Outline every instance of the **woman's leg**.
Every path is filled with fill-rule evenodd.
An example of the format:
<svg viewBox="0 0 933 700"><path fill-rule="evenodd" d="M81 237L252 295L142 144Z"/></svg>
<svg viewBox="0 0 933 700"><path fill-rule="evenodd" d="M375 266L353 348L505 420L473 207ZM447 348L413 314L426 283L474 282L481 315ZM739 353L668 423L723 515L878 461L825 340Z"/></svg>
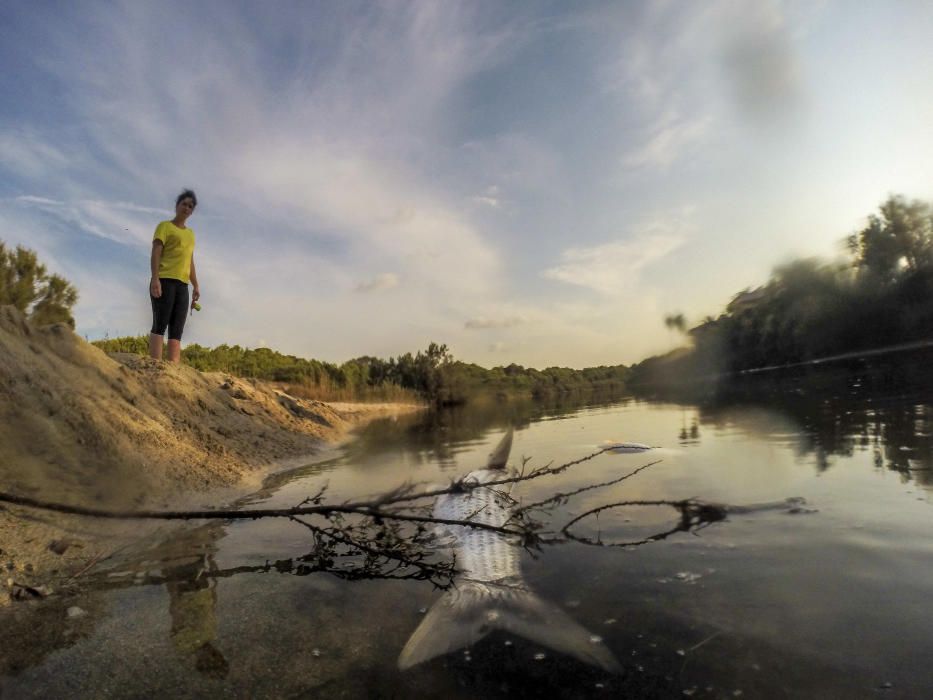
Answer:
<svg viewBox="0 0 933 700"><path fill-rule="evenodd" d="M149 353L151 358L159 360L162 358L163 342L164 339L162 335L154 333L150 333L149 342Z"/></svg>
<svg viewBox="0 0 933 700"><path fill-rule="evenodd" d="M167 345L167 359L171 362L178 363L180 360L181 347L180 340L173 339L169 339Z"/></svg>
<svg viewBox="0 0 933 700"><path fill-rule="evenodd" d="M180 343L189 309L189 292L188 285L182 282L173 280L173 288L174 296L168 331L168 360L176 363L180 361L181 347Z"/></svg>
<svg viewBox="0 0 933 700"><path fill-rule="evenodd" d="M153 313L153 324L150 332L149 347L150 357L157 359L162 358L164 336L166 329L170 324L171 314L175 299L176 288L169 281L162 279L162 295L157 298L150 296Z"/></svg>

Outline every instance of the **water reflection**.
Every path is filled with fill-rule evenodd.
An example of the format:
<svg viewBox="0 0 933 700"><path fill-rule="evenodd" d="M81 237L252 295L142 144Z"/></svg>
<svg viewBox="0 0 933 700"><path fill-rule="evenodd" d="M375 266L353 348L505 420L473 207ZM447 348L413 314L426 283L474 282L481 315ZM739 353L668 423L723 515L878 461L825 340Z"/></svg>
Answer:
<svg viewBox="0 0 933 700"><path fill-rule="evenodd" d="M694 415L689 430L686 426L686 418L684 417L682 427L678 435L678 443L682 446L690 446L699 444L700 440L700 433L699 429L698 418Z"/></svg>
<svg viewBox="0 0 933 700"><path fill-rule="evenodd" d="M180 560L163 567L162 574L166 579L165 587L169 595L170 634L172 643L177 652L187 661L192 662L198 672L214 678L224 678L229 670L229 664L216 645L217 635L217 582L215 576L218 570L214 557L216 550L216 541L222 534L222 526L213 524L194 531L187 542L190 552Z"/></svg>
<svg viewBox="0 0 933 700"><path fill-rule="evenodd" d="M900 474L904 481L912 480L926 487L933 485L933 371L925 365L879 366L863 362L833 369L794 371L771 377L756 376L753 380L739 378L698 395L691 386L684 392L666 391L664 395L652 394L656 398L696 401L697 415L689 427L685 415L677 439L681 445L696 445L700 438L700 426L707 425L719 429L738 428L749 435L769 441L774 439L775 414L786 419L799 457L811 457L819 472L829 469L838 458L848 458L859 452L870 451L877 466Z"/></svg>
<svg viewBox="0 0 933 700"><path fill-rule="evenodd" d="M1 679L5 676L14 676L29 668L40 664L53 654L67 649L90 637L94 633L99 621L106 615L106 606L103 600L90 596L68 597L54 595L43 600L14 603L7 607L0 606L0 690L0 697L4 697Z"/></svg>
<svg viewBox="0 0 933 700"><path fill-rule="evenodd" d="M541 406L512 402L376 423L336 458L277 478L248 501L292 505L327 481L344 497L380 492L405 480L450 482L456 464L479 465L475 453L511 421L528 426L521 449L543 458L577 456L579 446L618 436L664 446L662 467L647 471L616 495L667 498L695 496L749 505L726 513L732 522L637 549L554 545L536 559L524 555L521 571L525 584L597 636L621 659L625 673L615 676L508 632L492 632L470 649L398 673L397 656L432 605L445 596L426 581L397 581L407 572L352 548L319 548L301 526L284 521L191 527L88 574L87 633L76 645L46 634L47 650L28 659L14 649L0 650L0 674L10 697L60 697L81 686L85 696L104 695L110 688L162 696L186 696L507 697L513 696L730 697L740 689L746 697L870 697L889 679L904 697L929 697L929 679L922 662L933 644L922 610L930 596L929 509L887 475L929 483L933 406L927 386L889 387L868 377L761 384L693 404L638 402L575 414L572 402ZM575 527L574 533L594 540L635 541L675 526L666 513L631 508ZM559 488L567 494L592 481L614 479L637 458L621 454L572 474ZM821 512L810 517L786 517L800 507L781 499L801 493ZM600 502L588 490L567 506L575 516ZM139 662L101 670L100 659L128 658ZM66 612L60 603L50 621L60 628ZM15 638L29 636L22 624ZM140 681L133 668L150 674Z"/></svg>
<svg viewBox="0 0 933 700"><path fill-rule="evenodd" d="M625 405L631 398L616 393L599 391L550 396L536 401L526 397L491 397L478 399L466 405L450 407L417 415L404 416L396 420L383 420L370 425L348 449L347 456L350 461L376 451L402 451L412 456L415 462L450 468L457 466L457 456L482 440L489 432L500 432L510 427L521 431L536 422L569 416L582 407L594 407L612 405Z"/></svg>
<svg viewBox="0 0 933 700"><path fill-rule="evenodd" d="M141 587L164 586L169 594L169 611L172 622L171 638L176 649L184 656L198 656L190 654L216 639L217 581L248 574L276 574L302 577L323 573L344 581L377 580L405 580L430 581L437 588L448 588L455 572L452 563L442 559L434 561L416 551L406 558L400 558L390 551L370 555L342 542L311 537L314 547L305 554L253 564L219 567L212 555L174 555L157 571L146 569L157 557L165 555L166 548L164 544L156 549L137 551L114 567L103 569L85 580L83 586L86 591L109 591ZM173 550L184 551L186 547L199 545L190 541L185 531L173 534L168 544Z"/></svg>

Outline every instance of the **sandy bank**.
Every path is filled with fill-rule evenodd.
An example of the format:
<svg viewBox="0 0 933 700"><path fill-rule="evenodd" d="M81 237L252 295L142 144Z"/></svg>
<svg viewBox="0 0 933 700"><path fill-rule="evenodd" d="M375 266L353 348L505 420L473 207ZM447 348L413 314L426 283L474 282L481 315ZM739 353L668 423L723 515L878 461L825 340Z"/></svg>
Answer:
<svg viewBox="0 0 933 700"><path fill-rule="evenodd" d="M103 506L157 506L218 503L223 495L255 486L274 468L313 454L341 439L350 427L377 416L410 411L418 407L393 404L329 404L295 398L265 384L129 355L108 355L78 337L65 325L33 328L14 307L0 307L0 490L58 502ZM120 538L141 525L112 525L0 506L0 606L15 583L36 581L53 569L72 571L97 555L104 538ZM66 550L55 555L48 547L53 541Z"/></svg>

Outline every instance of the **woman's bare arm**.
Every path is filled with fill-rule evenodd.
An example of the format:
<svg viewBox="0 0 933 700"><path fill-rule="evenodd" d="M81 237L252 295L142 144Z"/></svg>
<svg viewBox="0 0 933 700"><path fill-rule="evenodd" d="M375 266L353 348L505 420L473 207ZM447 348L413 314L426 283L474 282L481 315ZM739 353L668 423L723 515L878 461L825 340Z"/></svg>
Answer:
<svg viewBox="0 0 933 700"><path fill-rule="evenodd" d="M161 240L153 240L150 264L151 272L150 289L150 293L153 297L157 298L161 297L162 290L158 275L159 267L164 245Z"/></svg>
<svg viewBox="0 0 933 700"><path fill-rule="evenodd" d="M199 285L197 277L194 259L192 254L190 266L190 278L193 288L192 302L197 302L200 297Z"/></svg>

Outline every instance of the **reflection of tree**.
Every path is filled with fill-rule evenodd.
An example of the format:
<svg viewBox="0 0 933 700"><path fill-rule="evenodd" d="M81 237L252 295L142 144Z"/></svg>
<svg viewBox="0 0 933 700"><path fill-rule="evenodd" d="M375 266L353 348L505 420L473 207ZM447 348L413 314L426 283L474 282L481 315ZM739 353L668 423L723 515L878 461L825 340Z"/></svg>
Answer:
<svg viewBox="0 0 933 700"><path fill-rule="evenodd" d="M694 416L688 429L686 421L685 411L682 417L682 426L678 436L678 441L682 446L699 444L700 440L699 422L697 416Z"/></svg>
<svg viewBox="0 0 933 700"><path fill-rule="evenodd" d="M386 420L371 423L348 448L347 457L352 463L358 455L374 450L391 450L409 453L415 462L440 464L443 468L456 466L457 445L484 438L489 432L497 432L511 426L519 431L538 420L568 416L583 406L605 405L619 402L622 397L613 392L587 391L560 395L552 395L536 399L524 397L512 397L500 400L493 396L479 397L466 406L454 406L400 418L396 421Z"/></svg>
<svg viewBox="0 0 933 700"><path fill-rule="evenodd" d="M873 366L862 362L851 366L819 371L800 371L766 379L759 376L750 381L737 381L700 407L700 420L707 424L737 423L750 433L760 433L764 436L773 429L773 420L755 421L760 409L784 415L799 429L802 439L798 448L801 455L813 455L820 471L830 468L834 456L850 457L859 451L873 451L876 466L899 472L905 480L913 479L922 485L933 485L933 377L922 362L900 364L886 363Z"/></svg>

